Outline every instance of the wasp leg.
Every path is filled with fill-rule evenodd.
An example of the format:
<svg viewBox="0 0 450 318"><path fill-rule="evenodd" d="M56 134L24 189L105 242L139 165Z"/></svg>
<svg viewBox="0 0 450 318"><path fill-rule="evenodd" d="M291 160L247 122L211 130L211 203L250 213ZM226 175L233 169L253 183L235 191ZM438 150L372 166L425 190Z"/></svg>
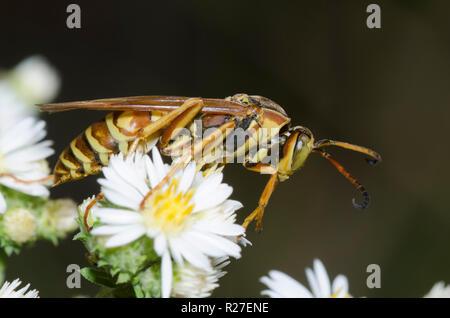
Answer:
<svg viewBox="0 0 450 318"><path fill-rule="evenodd" d="M256 218L257 220L257 225L256 230L261 232L262 228L262 221L264 210L267 205L271 195L275 188L278 183L278 174L274 172L271 176L264 189L259 201L258 206L249 216L247 216L242 225L246 229L251 222Z"/></svg>
<svg viewBox="0 0 450 318"><path fill-rule="evenodd" d="M137 138L133 140L129 148L126 156L128 156L136 152L137 148L139 144L142 140L143 137L142 136L138 136Z"/></svg>
<svg viewBox="0 0 450 318"><path fill-rule="evenodd" d="M232 130L235 126L234 120L229 120L223 124L218 128L210 134L198 142L191 146L190 151L186 152L179 160L171 169L165 177L161 180L159 184L149 191L141 202L140 207L142 209L144 208L146 200L157 190L167 183L170 179L176 172L180 168L188 163L192 160L196 160L202 153L206 147L221 138L225 135L227 130Z"/></svg>
<svg viewBox="0 0 450 318"><path fill-rule="evenodd" d="M166 147L169 143L172 140L181 133L181 129L186 127L189 123L190 124L197 114L199 114L204 105L201 99L198 103L193 105L187 109L172 121L169 125L163 132L160 138L159 143L159 148L161 149Z"/></svg>
<svg viewBox="0 0 450 318"><path fill-rule="evenodd" d="M167 127L175 120L187 110L193 107L197 109L199 106L199 112L204 104L202 99L198 98L190 98L183 103L180 107L175 109L171 111L167 114L163 116L152 124L146 127L142 132L143 137L149 136L158 131Z"/></svg>
<svg viewBox="0 0 450 318"><path fill-rule="evenodd" d="M88 219L89 213L92 208L99 200L103 199L104 195L100 192L86 208L83 218L84 225L88 233L89 231L90 233L91 228L88 223Z"/></svg>

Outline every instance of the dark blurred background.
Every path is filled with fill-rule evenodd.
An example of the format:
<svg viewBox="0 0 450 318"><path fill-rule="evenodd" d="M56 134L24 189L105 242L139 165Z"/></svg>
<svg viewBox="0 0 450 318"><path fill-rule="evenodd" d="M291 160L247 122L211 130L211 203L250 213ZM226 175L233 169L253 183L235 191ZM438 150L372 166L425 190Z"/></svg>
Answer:
<svg viewBox="0 0 450 318"><path fill-rule="evenodd" d="M351 198L358 195L352 186L325 160L316 155L311 155L303 170L278 187L266 210L263 233L259 234L250 229L248 236L254 245L244 249L242 258L232 263L213 296L232 297L258 296L264 286L257 281L271 269L280 269L306 285L305 267L311 266L314 258L321 258L331 277L341 273L349 277L351 295L374 297L420 297L430 290L434 283L441 280L450 283L450 241L448 121L450 113L450 29L448 20L450 1L375 1L381 8L382 29L368 29L366 8L372 1L172 1L168 2L78 1L82 15L82 28L71 30L66 27L66 7L71 1L3 1L0 5L0 67L10 68L29 55L42 54L60 71L63 83L57 101L66 101L137 95L171 95L223 97L240 92L263 95L276 101L285 108L294 123L309 127L317 138L332 138L372 147L383 155L384 162L376 167L369 167L359 154L339 149L330 149L337 159L366 186L372 196L370 207L362 213L352 207ZM19 277L41 291L41 297L64 297L84 294L93 296L98 288L83 280L81 290L66 289L66 265L73 263L87 266L81 242L68 239L55 248L48 243L39 243L9 260L7 279ZM57 153L91 123L105 115L100 112L75 111L43 116L48 122L49 138L54 140ZM255 207L268 177L250 172L237 165L230 165L225 171L225 181L234 187L233 198L242 201L245 208L239 211L240 221ZM78 202L99 190L95 177L54 188L53 197L71 197ZM367 289L367 264L379 264L381 268L381 289Z"/></svg>

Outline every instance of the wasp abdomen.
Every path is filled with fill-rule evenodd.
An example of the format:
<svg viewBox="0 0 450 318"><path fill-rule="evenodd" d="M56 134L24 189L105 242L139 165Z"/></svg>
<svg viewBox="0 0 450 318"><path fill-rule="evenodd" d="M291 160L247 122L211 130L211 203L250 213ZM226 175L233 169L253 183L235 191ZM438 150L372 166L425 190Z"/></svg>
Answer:
<svg viewBox="0 0 450 318"><path fill-rule="evenodd" d="M80 179L90 175L98 174L104 166L108 166L110 154L118 154L121 150L124 154L128 153L130 143L136 139L145 137L140 134L145 127L152 123L151 112L125 111L123 112L114 112L109 114L102 120L95 123L90 126L80 135L71 142L69 147L62 152L56 165L54 171L55 178L54 182L54 186L68 181Z"/></svg>

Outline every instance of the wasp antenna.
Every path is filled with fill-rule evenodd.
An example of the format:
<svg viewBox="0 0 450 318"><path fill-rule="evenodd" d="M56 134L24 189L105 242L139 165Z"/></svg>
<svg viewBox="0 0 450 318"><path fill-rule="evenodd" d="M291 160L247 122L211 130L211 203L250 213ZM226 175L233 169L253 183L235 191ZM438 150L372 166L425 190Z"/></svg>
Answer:
<svg viewBox="0 0 450 318"><path fill-rule="evenodd" d="M364 209L369 205L370 201L370 197L364 186L351 175L342 165L332 158L330 154L320 149L316 148L312 150L328 160L345 178L351 182L362 195L364 199L363 203L359 204L353 197L352 202L354 207L360 210Z"/></svg>
<svg viewBox="0 0 450 318"><path fill-rule="evenodd" d="M371 149L357 145L352 144L345 142L336 141L327 139L317 141L314 145L314 148L320 148L328 146L335 146L347 149L365 154L371 157L373 159L370 159L366 158L366 160L369 164L373 166L382 161L381 157L378 153Z"/></svg>

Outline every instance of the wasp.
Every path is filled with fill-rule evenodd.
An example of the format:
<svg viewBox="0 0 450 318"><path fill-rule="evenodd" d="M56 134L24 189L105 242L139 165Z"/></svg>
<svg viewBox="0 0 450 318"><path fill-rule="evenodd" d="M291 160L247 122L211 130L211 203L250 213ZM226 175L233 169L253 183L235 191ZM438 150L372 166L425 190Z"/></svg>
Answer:
<svg viewBox="0 0 450 318"><path fill-rule="evenodd" d="M148 152L151 147L156 146L164 156L180 155L181 159L157 187L161 186L182 166L193 160L198 162L204 173L221 169L238 157L243 158L243 166L249 170L270 175L256 208L243 222L245 229L256 218L258 231L262 228L262 220L265 209L274 190L279 182L287 180L292 174L302 168L309 155L313 152L325 158L347 179L357 188L364 198L362 204L353 199L353 205L358 209L364 209L369 204L370 198L365 188L339 163L327 152L322 148L334 146L359 152L368 156L367 161L372 165L382 160L378 153L368 148L344 142L326 139L315 141L314 136L308 128L301 126L291 126L291 120L284 109L274 101L261 96L242 94L237 94L223 99L178 97L174 96L144 96L104 99L39 105L41 111L56 112L77 109L111 111L105 118L91 125L81 134L62 152L54 169L54 186L73 180L77 180L101 172L103 166L107 166L110 155L122 152L126 155L139 151ZM226 156L211 162L205 159L214 157L213 152L217 145L226 143L236 137L236 131L245 131L246 137L239 142L235 142L232 151ZM198 141L193 141L198 127L206 135ZM266 146L253 153L256 143L264 141ZM273 158L275 149L279 149L276 160L267 160L268 156ZM189 144L188 151L179 152ZM142 206L151 193L143 199ZM183 128L186 133L179 133Z"/></svg>

